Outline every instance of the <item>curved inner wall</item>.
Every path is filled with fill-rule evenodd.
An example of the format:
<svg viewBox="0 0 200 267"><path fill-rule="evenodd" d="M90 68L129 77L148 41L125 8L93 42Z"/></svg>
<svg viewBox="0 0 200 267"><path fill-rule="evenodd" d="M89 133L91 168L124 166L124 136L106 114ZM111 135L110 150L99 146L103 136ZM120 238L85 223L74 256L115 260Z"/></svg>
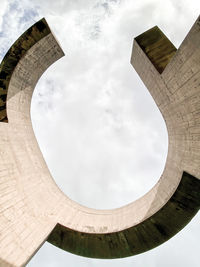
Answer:
<svg viewBox="0 0 200 267"><path fill-rule="evenodd" d="M85 206L97 209L113 209L127 204L141 197L151 189L159 179L165 166L168 144L168 138L165 123L160 112L149 93L130 66L128 75L134 85L123 89L123 98L119 92L119 88L111 88L110 91L115 92L115 95L109 95L106 100L102 81L96 81L102 84L102 92L96 96L91 89L83 87L81 91L77 90L75 83L69 76L64 84L66 77L65 61L60 61L43 75L37 85L32 98L31 113L33 128L41 150L50 171L60 189L71 199ZM67 87L74 83L74 87Z"/></svg>

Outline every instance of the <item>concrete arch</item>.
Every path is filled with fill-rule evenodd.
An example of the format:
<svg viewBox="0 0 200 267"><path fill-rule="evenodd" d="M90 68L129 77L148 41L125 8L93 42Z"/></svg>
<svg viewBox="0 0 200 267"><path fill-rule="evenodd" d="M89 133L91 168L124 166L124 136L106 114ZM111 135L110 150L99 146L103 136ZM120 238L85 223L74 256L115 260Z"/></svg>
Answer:
<svg viewBox="0 0 200 267"><path fill-rule="evenodd" d="M10 49L3 61L0 68L0 93L1 121L6 123L0 123L1 144L0 149L0 189L2 193L0 199L0 224L1 228L0 247L0 260L1 266L24 266L46 240L63 249L79 255L98 258L113 258L131 256L151 249L166 241L183 228L192 218L200 208L200 168L200 139L199 108L200 89L198 80L200 67L200 51L199 18L195 23L185 40L177 51L163 33L156 27L135 38L131 62L150 92L161 112L166 122L169 138L169 147L166 165L160 180L148 193L141 198L123 207L111 210L95 210L82 206L65 196L55 183L50 174L40 151L32 129L30 114L30 104L33 91L38 79L47 68L64 54L43 18L24 33Z"/></svg>

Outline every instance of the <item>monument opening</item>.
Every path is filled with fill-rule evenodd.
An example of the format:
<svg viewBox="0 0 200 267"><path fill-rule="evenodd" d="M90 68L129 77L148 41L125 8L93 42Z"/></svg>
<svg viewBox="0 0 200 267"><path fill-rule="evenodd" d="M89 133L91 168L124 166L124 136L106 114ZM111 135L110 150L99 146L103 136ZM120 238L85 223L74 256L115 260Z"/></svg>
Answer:
<svg viewBox="0 0 200 267"><path fill-rule="evenodd" d="M52 66L44 75L38 83L33 95L31 113L34 131L46 162L57 185L71 199L87 207L98 209L111 209L123 206L141 197L151 189L159 179L163 171L166 159L168 146L168 138L165 123L160 112L151 96L131 66L125 71L130 80L130 84L125 83L123 88L114 82L114 76L103 82L97 79L96 84L101 84L100 89L97 93L87 81L87 73L82 87L79 91L76 82L68 76L61 91L56 79L59 74L62 80L66 75L65 61L57 62L56 68ZM62 69L62 73L56 74L57 68L59 73ZM55 77L54 81L51 77ZM73 61L68 64L73 64Z"/></svg>

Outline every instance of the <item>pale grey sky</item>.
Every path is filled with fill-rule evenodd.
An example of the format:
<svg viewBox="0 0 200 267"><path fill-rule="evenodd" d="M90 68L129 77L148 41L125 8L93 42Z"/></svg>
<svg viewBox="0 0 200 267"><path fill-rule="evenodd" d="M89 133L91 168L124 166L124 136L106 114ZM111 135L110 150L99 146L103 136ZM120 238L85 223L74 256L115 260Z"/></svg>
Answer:
<svg viewBox="0 0 200 267"><path fill-rule="evenodd" d="M31 113L35 133L41 149L51 172L58 186L72 199L82 204L93 208L106 209L115 208L133 201L147 192L158 180L163 170L166 158L168 142L165 124L161 115L153 100L130 64L131 53L133 38L153 26L158 25L173 43L178 47L200 13L200 2L193 0L166 1L152 0L41 0L1 0L0 19L0 53L1 59L14 41L29 27L44 16L60 43L66 56L49 68L39 81L33 96ZM96 260L76 256L45 243L27 266L32 267L109 267L174 267L178 265L185 267L199 267L199 213L188 226L173 238L158 248L143 254L125 259L113 260Z"/></svg>

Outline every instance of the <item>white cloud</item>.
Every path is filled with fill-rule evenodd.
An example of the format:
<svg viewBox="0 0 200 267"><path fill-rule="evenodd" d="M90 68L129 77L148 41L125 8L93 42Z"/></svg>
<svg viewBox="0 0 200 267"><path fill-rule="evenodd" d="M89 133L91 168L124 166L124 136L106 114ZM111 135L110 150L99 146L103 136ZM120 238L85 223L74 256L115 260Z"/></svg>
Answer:
<svg viewBox="0 0 200 267"><path fill-rule="evenodd" d="M1 2L0 17L0 32L2 32L2 27L4 15L7 13L8 6L8 2L6 0L2 0Z"/></svg>
<svg viewBox="0 0 200 267"><path fill-rule="evenodd" d="M175 44L179 45L198 15L200 5L198 1L183 0L179 1L140 0L104 1L91 0L63 1L29 0L5 1L1 0L0 27L2 31L0 50L2 55L23 31L40 18L45 17L62 46L66 56L50 68L43 76L39 82L33 97L32 110L33 125L40 145L53 176L63 191L75 200L91 207L102 208L108 208L121 206L141 196L151 188L159 178L164 166L167 149L167 137L164 122L153 100L129 63L130 59L133 38L154 25L158 25ZM187 246L179 234L174 241L170 241L159 248L142 255L125 259L109 261L90 260L79 257L57 250L49 245L45 245L28 266L84 266L135 266L140 267L177 266L179 259L175 253L170 257L174 247L179 245L183 251L180 262L183 267L189 266L184 251ZM198 245L197 237L199 233L195 223L182 232L188 232L188 237L194 248ZM197 258L194 252L189 251L193 256L193 267L198 267Z"/></svg>

